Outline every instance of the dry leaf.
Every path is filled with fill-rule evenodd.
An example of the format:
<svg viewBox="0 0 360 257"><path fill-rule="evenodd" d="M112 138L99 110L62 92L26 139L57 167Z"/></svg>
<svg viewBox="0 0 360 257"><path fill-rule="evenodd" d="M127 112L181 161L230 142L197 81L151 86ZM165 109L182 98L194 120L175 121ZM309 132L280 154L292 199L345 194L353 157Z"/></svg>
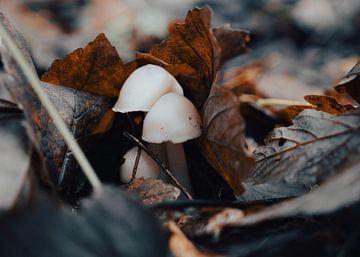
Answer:
<svg viewBox="0 0 360 257"><path fill-rule="evenodd" d="M203 112L203 135L202 150L205 157L209 162L233 189L236 195L239 195L243 190L242 182L249 174L254 165L254 161L247 149L245 139L245 123L240 111L240 103L237 96L231 91L220 87L214 84L210 93L209 97L204 105Z"/></svg>
<svg viewBox="0 0 360 257"><path fill-rule="evenodd" d="M342 165L348 161L358 157L360 150L360 109L356 109L339 116L333 115L319 111L311 110L305 110L298 115L293 121L293 125L289 127L283 127L277 128L269 135L265 141L266 145L260 147L254 152L256 157L256 167L250 176L246 181L247 187L254 185L267 183L292 184L303 184L309 188L323 182L331 176L339 172ZM287 189L291 190L291 186Z"/></svg>
<svg viewBox="0 0 360 257"><path fill-rule="evenodd" d="M58 85L62 85L89 92L112 97L117 97L120 89L123 83L130 74L136 67L136 62L131 62L127 64L123 64L116 50L111 44L103 33L101 33L91 42L85 48L80 48L67 55L62 59L58 59L54 61L50 68L41 78L42 81Z"/></svg>
<svg viewBox="0 0 360 257"><path fill-rule="evenodd" d="M136 57L146 59L150 62L155 63L164 67L177 78L184 88L185 93L199 109L205 101L217 72L220 62L220 56L221 52L220 47L212 30L210 22L211 16L211 10L207 7L199 9L195 8L189 11L183 23L172 23L169 28L170 36L160 44L153 46L148 55L141 54Z"/></svg>
<svg viewBox="0 0 360 257"><path fill-rule="evenodd" d="M106 111L94 130L93 134L105 133L106 132L109 130L112 123L115 117L115 112L112 111L112 109L108 109L110 110Z"/></svg>
<svg viewBox="0 0 360 257"><path fill-rule="evenodd" d="M47 172L45 168L43 159L34 143L33 134L25 119L23 112L17 107L13 103L0 99L0 136L1 140L0 149L0 164L1 168L0 173L0 214L12 208L23 208L28 205L30 200L38 193L39 185L48 190L51 189L50 182Z"/></svg>
<svg viewBox="0 0 360 257"><path fill-rule="evenodd" d="M314 105L314 109L332 114L339 115L344 113L355 108L352 105L348 104L345 105L338 103L336 99L332 97L328 96L314 95L307 95L303 98L311 104Z"/></svg>
<svg viewBox="0 0 360 257"><path fill-rule="evenodd" d="M93 131L105 112L110 108L112 102L110 98L62 86L56 86L42 82L42 88L46 91L59 113L78 142L86 153L89 145L89 138ZM68 196L80 190L84 185L85 179L74 158L71 151L67 146L62 136L48 115L45 109L41 108L38 112L40 117L40 128L41 136L40 145L46 159L49 172L54 182L60 187L62 192Z"/></svg>
<svg viewBox="0 0 360 257"><path fill-rule="evenodd" d="M176 187L172 185L164 183L162 180L149 178L150 179L145 179L142 177L140 178L136 178L132 180L128 186L128 191L134 193L141 199L144 204L149 204L158 203L167 200L176 200L180 195L180 190Z"/></svg>
<svg viewBox="0 0 360 257"><path fill-rule="evenodd" d="M0 78L0 87L6 88L7 92L11 95L11 100L18 104L23 111L28 123L30 124L35 134L35 142L38 142L39 138L39 120L38 111L40 107L40 103L28 81L15 61L12 56L8 51L4 44L0 44L0 53L2 66L0 68L1 73ZM16 42L22 53L25 57L29 65L35 73L35 68L31 58L31 55L25 40L16 30L4 16L0 12L0 19L3 21L11 35Z"/></svg>
<svg viewBox="0 0 360 257"><path fill-rule="evenodd" d="M209 252L201 251L187 238L181 230L175 223L171 221L171 222L168 223L167 227L171 234L170 236L169 243L169 247L172 253L175 257L220 257L220 255L214 254Z"/></svg>
<svg viewBox="0 0 360 257"><path fill-rule="evenodd" d="M250 42L250 35L248 31L234 29L228 24L221 27L215 28L213 30L221 49L221 59L220 63L222 64L229 60L247 52L246 44Z"/></svg>
<svg viewBox="0 0 360 257"><path fill-rule="evenodd" d="M358 62L349 72L338 84L335 88L337 92L342 93L347 93L359 103L360 103L360 62Z"/></svg>

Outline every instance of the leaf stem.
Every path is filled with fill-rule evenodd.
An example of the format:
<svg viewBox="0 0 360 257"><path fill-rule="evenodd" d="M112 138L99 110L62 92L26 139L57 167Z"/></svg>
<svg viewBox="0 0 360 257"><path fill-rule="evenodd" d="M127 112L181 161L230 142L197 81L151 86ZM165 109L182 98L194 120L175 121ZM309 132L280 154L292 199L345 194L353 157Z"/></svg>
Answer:
<svg viewBox="0 0 360 257"><path fill-rule="evenodd" d="M72 152L89 181L93 188L95 195L99 195L102 190L102 185L100 181L81 148L80 147L74 137L69 130L67 126L58 113L57 109L55 107L44 90L43 90L37 75L32 69L23 55L20 50L15 41L10 34L6 28L2 20L0 20L0 35L3 42L17 63L37 95L43 106L44 106L60 133L63 137L65 142L69 148Z"/></svg>

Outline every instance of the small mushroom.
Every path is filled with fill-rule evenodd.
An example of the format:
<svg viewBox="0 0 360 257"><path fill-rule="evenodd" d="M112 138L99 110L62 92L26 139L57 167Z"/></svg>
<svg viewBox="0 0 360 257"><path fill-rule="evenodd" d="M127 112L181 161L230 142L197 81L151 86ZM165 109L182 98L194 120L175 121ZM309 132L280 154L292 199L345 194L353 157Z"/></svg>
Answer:
<svg viewBox="0 0 360 257"><path fill-rule="evenodd" d="M114 112L119 112L123 113L137 111L147 112L158 99L166 93L173 92L183 96L183 92L182 88L173 76L163 68L156 65L148 64L137 69L131 74L122 86L118 99L113 109Z"/></svg>
<svg viewBox="0 0 360 257"><path fill-rule="evenodd" d="M184 187L191 191L191 186L186 163L185 155L182 143L200 136L202 132L202 125L200 116L192 102L183 96L173 93L169 93L162 96L152 107L146 116L144 121L142 139L148 142L155 143L161 143L166 142L168 160L170 169L174 175Z"/></svg>
<svg viewBox="0 0 360 257"><path fill-rule="evenodd" d="M157 164L146 152L142 151L140 157L137 169L136 177L153 178L158 178L160 171L159 167ZM123 157L125 161L121 167L120 170L120 178L122 182L127 183L131 180L137 154L138 148L139 147L134 147L128 151Z"/></svg>

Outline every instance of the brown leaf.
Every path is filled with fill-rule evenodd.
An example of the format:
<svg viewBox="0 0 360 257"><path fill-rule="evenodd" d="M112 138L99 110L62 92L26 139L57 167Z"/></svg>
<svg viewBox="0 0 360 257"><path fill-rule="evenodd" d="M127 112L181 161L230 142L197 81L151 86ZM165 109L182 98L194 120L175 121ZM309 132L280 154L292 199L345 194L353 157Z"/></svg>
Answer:
<svg viewBox="0 0 360 257"><path fill-rule="evenodd" d="M215 28L213 30L221 49L221 59L220 63L222 64L231 59L239 55L246 53L248 49L247 50L246 44L250 42L250 35L248 31L242 30L238 30L234 29L228 24L221 27Z"/></svg>
<svg viewBox="0 0 360 257"><path fill-rule="evenodd" d="M0 202L0 214L12 208L22 208L27 206L29 202L38 192L40 187L49 191L51 187L47 172L45 168L43 159L34 143L33 134L25 119L23 112L13 103L0 99L0 136L1 140L0 149Z"/></svg>
<svg viewBox="0 0 360 257"><path fill-rule="evenodd" d="M199 250L186 236L181 230L175 223L171 221L171 222L168 223L167 227L171 234L169 240L169 247L172 253L175 257L219 257L221 256L213 253L212 253Z"/></svg>
<svg viewBox="0 0 360 257"><path fill-rule="evenodd" d="M283 127L277 128L267 137L265 146L261 146L254 152L256 157L257 164L251 175L246 179L246 187L249 188L253 185L268 183L296 185L302 184L309 188L323 182L333 175L338 173L344 163L358 157L360 152L360 109L356 109L339 116L332 115L324 112L312 110L305 110L298 115L293 121L293 125L289 127ZM290 195L292 188L288 187Z"/></svg>
<svg viewBox="0 0 360 257"><path fill-rule="evenodd" d="M207 100L203 108L203 133L202 150L205 157L209 162L232 188L236 195L239 195L243 190L242 182L249 174L254 165L254 160L251 156L246 147L245 136L245 123L240 111L240 103L236 95L232 91L220 87L214 84Z"/></svg>
<svg viewBox="0 0 360 257"><path fill-rule="evenodd" d="M111 44L103 33L101 33L91 42L85 48L80 48L67 55L62 59L58 59L54 61L50 68L41 78L42 81L51 83L53 84L62 85L106 96L117 97L120 89L123 83L130 74L136 67L136 62L131 62L127 64L123 64L116 50Z"/></svg>
<svg viewBox="0 0 360 257"><path fill-rule="evenodd" d="M76 139L86 153L89 146L89 138L93 131L105 112L109 109L112 104L112 99L105 97L62 86L56 86L46 83L42 83L43 88L47 93L61 116ZM63 193L70 194L79 191L84 184L82 182L84 178L71 152L60 133L48 115L45 109L41 108L38 112L40 117L41 138L40 145L45 157L47 161L47 166L52 178L56 184L61 187Z"/></svg>
<svg viewBox="0 0 360 257"><path fill-rule="evenodd" d="M211 85L215 78L220 62L221 49L211 28L210 20L211 18L211 10L207 7L199 9L195 8L189 11L183 23L172 23L169 28L170 36L160 44L153 46L148 55L138 55L139 58L142 57L165 68L177 78L184 88L185 93L193 102L199 108L203 105L210 90Z"/></svg>
<svg viewBox="0 0 360 257"><path fill-rule="evenodd" d="M105 112L103 116L99 122L96 126L93 132L93 134L104 133L108 131L115 117L115 113L111 110L113 109L109 109L109 110Z"/></svg>
<svg viewBox="0 0 360 257"><path fill-rule="evenodd" d="M336 99L332 97L328 96L316 95L308 95L304 97L306 101L313 105L316 110L323 111L332 114L339 115L344 113L354 108L352 105L348 104L345 105L338 103Z"/></svg>
<svg viewBox="0 0 360 257"><path fill-rule="evenodd" d="M149 204L158 203L167 200L176 200L180 194L180 190L176 187L172 185L164 183L162 180L149 178L150 179L145 179L142 177L140 178L136 178L132 180L128 186L128 191L134 193L141 199L144 204Z"/></svg>
<svg viewBox="0 0 360 257"><path fill-rule="evenodd" d="M301 112L306 109L312 109L325 112L336 115L338 115L355 108L349 104L342 104L338 102L335 98L331 96L321 95L307 95L303 98L313 106L301 105L292 105L278 111L276 111L277 115L286 119L290 121L296 117Z"/></svg>
<svg viewBox="0 0 360 257"><path fill-rule="evenodd" d="M360 62L358 62L349 72L338 84L335 88L337 92L342 93L347 93L359 103L360 103Z"/></svg>

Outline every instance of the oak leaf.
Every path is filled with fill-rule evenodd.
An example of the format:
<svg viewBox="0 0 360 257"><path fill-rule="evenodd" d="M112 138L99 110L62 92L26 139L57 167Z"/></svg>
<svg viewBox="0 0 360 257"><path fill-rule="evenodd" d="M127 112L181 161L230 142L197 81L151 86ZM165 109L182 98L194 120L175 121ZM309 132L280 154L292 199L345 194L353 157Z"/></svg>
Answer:
<svg viewBox="0 0 360 257"><path fill-rule="evenodd" d="M340 116L333 115L319 111L307 109L300 113L293 121L293 125L289 127L283 127L277 128L270 134L265 141L266 145L260 147L254 152L256 159L256 166L252 173L245 181L247 189L253 185L269 183L296 185L302 184L309 188L321 183L341 170L341 166L348 161L358 157L360 150L360 108L347 112ZM287 190L291 191L291 186Z"/></svg>
<svg viewBox="0 0 360 257"><path fill-rule="evenodd" d="M91 42L83 48L80 48L67 55L62 59L56 59L52 64L48 71L41 77L42 81L58 85L62 85L89 92L111 97L117 97L120 89L123 83L130 74L136 67L136 63L132 62L125 64L122 62L116 50L111 44L103 33L101 33Z"/></svg>
<svg viewBox="0 0 360 257"><path fill-rule="evenodd" d="M240 103L238 97L230 90L226 89L214 84L207 100L203 108L203 135L202 150L205 157L209 162L232 188L236 195L239 195L243 190L242 182L249 174L254 165L254 160L246 147L245 136L245 122L240 111Z"/></svg>
<svg viewBox="0 0 360 257"><path fill-rule="evenodd" d="M358 62L349 72L338 84L335 88L336 91L340 93L347 93L354 99L359 103L360 103L360 62Z"/></svg>

